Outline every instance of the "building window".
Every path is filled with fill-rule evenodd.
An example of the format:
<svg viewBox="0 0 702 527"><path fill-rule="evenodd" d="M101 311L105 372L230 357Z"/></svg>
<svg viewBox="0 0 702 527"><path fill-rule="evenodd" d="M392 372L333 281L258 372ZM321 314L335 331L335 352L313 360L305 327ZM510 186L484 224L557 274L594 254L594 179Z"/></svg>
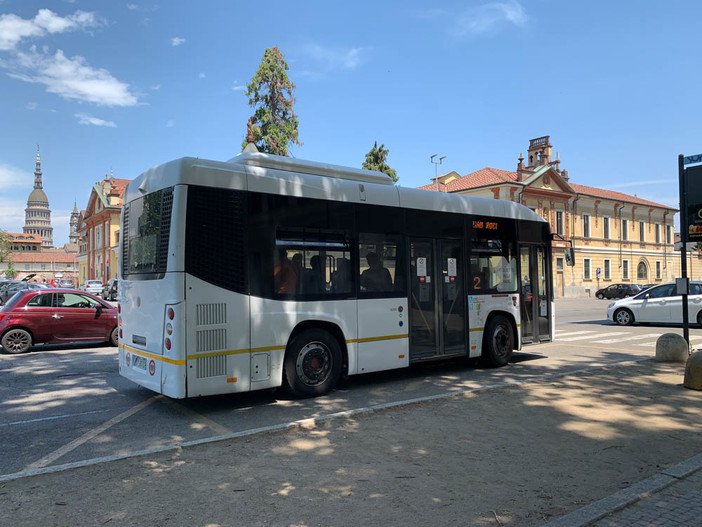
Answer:
<svg viewBox="0 0 702 527"><path fill-rule="evenodd" d="M610 280L611 278L611 260L609 259L604 259L603 266L604 264L604 279L606 280Z"/></svg>
<svg viewBox="0 0 702 527"><path fill-rule="evenodd" d="M583 276L584 280L590 280L591 278L591 259L589 258L584 258L583 261Z"/></svg>
<svg viewBox="0 0 702 527"><path fill-rule="evenodd" d="M556 270L559 272L563 272L564 268L564 258L560 257L556 258Z"/></svg>
<svg viewBox="0 0 702 527"><path fill-rule="evenodd" d="M43 263L39 265L41 266L40 267L41 271L46 271L47 265Z"/></svg>
<svg viewBox="0 0 702 527"><path fill-rule="evenodd" d="M629 260L624 259L626 260L622 260L622 279L625 280L629 280Z"/></svg>
<svg viewBox="0 0 702 527"><path fill-rule="evenodd" d="M556 211L556 232L561 235L565 234L564 233L564 215L563 211Z"/></svg>
<svg viewBox="0 0 702 527"><path fill-rule="evenodd" d="M670 225L666 225L666 242L667 244L671 244L672 242L672 226Z"/></svg>
<svg viewBox="0 0 702 527"><path fill-rule="evenodd" d="M586 239L590 237L590 215L586 214L583 214L583 235Z"/></svg>
<svg viewBox="0 0 702 527"><path fill-rule="evenodd" d="M645 263L644 262L640 262L637 267L637 280L645 282L649 281L648 280L648 276L647 267Z"/></svg>
<svg viewBox="0 0 702 527"><path fill-rule="evenodd" d="M628 241L628 220L624 219L622 219L621 228L621 239L626 241L627 239Z"/></svg>
<svg viewBox="0 0 702 527"><path fill-rule="evenodd" d="M655 242L656 244L660 244L661 242L661 225L659 224L655 224Z"/></svg>
<svg viewBox="0 0 702 527"><path fill-rule="evenodd" d="M608 217L603 217L603 238L606 239L610 239L610 218Z"/></svg>
<svg viewBox="0 0 702 527"><path fill-rule="evenodd" d="M643 221L639 221L639 232L640 242L645 242L645 222Z"/></svg>
<svg viewBox="0 0 702 527"><path fill-rule="evenodd" d="M660 261L656 261L655 263L655 267L656 279L660 280L662 277L662 262Z"/></svg>

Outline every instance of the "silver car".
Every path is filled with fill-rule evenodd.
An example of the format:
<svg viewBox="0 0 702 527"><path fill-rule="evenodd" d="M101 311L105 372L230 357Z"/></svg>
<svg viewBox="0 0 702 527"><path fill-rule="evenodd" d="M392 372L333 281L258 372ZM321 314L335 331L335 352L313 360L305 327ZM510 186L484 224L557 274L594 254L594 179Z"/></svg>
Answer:
<svg viewBox="0 0 702 527"><path fill-rule="evenodd" d="M613 302L609 306L607 312L607 319L619 325L630 325L634 323L677 324L682 323L682 296L676 294L675 283L667 283L650 288L634 296ZM702 282L690 282L688 301L689 322L693 323L702 324Z"/></svg>
<svg viewBox="0 0 702 527"><path fill-rule="evenodd" d="M91 293L95 295L101 295L103 288L103 283L99 280L87 280L84 285L83 288L84 291Z"/></svg>

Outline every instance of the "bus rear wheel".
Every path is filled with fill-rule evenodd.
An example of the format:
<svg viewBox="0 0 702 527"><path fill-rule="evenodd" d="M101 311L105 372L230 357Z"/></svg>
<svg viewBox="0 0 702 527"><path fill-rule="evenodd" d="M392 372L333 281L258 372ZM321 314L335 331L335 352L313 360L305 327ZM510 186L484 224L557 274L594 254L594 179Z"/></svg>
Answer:
<svg viewBox="0 0 702 527"><path fill-rule="evenodd" d="M514 345L513 331L512 326L507 318L501 315L497 315L490 318L486 326L483 338L483 346L482 359L486 366L491 367L499 367L507 365L511 357Z"/></svg>
<svg viewBox="0 0 702 527"><path fill-rule="evenodd" d="M336 384L340 376L342 365L342 357L341 350L337 341L331 334L321 329L308 329L296 336L290 343L287 349L284 361L284 386L289 392L302 397L312 397L324 394L331 390Z"/></svg>

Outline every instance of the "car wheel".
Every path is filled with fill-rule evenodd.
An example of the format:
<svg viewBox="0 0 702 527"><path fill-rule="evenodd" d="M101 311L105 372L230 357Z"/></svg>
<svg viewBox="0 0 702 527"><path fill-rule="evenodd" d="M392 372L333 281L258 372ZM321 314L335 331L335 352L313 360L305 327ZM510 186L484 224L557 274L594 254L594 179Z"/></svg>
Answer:
<svg viewBox="0 0 702 527"><path fill-rule="evenodd" d="M499 315L490 318L484 332L483 339L483 347L482 358L484 363L490 367L500 367L506 365L511 357L514 347L512 326L506 317Z"/></svg>
<svg viewBox="0 0 702 527"><path fill-rule="evenodd" d="M32 347L32 337L30 333L24 329L17 328L11 329L4 334L0 342L5 350L9 353L17 354L26 352Z"/></svg>
<svg viewBox="0 0 702 527"><path fill-rule="evenodd" d="M119 341L118 336L118 327L114 327L111 333L109 341L112 346L118 346Z"/></svg>
<svg viewBox="0 0 702 527"><path fill-rule="evenodd" d="M321 395L331 390L336 384L340 376L342 365L342 356L339 344L335 338L328 332L320 329L310 329L304 331L295 337L289 344L284 361L284 388L293 394L303 397L311 397Z"/></svg>
<svg viewBox="0 0 702 527"><path fill-rule="evenodd" d="M615 322L619 325L632 325L634 321L634 317L632 312L627 309L623 308L616 310L613 317Z"/></svg>
<svg viewBox="0 0 702 527"><path fill-rule="evenodd" d="M701 326L702 326L702 311L699 311L697 315L697 324Z"/></svg>
<svg viewBox="0 0 702 527"><path fill-rule="evenodd" d="M596 296L599 300L604 299L604 295L602 293L598 293Z"/></svg>

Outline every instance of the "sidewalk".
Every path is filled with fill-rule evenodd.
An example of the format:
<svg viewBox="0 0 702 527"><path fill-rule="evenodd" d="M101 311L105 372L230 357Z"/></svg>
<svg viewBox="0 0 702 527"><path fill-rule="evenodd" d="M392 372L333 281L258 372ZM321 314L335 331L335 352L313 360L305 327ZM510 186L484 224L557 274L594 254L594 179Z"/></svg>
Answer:
<svg viewBox="0 0 702 527"><path fill-rule="evenodd" d="M369 525L573 526L650 525L689 525L700 518L700 466L702 462L702 393L682 387L684 364L656 363L652 360L483 390L474 390L444 373L445 390L456 395L385 409L371 406L363 412L341 414L344 387L318 401L318 417L284 430L237 437L68 470L0 482L0 503L4 524L16 526L54 525L243 526L348 526ZM95 442L111 439L97 436ZM126 428L137 422L123 422Z"/></svg>

